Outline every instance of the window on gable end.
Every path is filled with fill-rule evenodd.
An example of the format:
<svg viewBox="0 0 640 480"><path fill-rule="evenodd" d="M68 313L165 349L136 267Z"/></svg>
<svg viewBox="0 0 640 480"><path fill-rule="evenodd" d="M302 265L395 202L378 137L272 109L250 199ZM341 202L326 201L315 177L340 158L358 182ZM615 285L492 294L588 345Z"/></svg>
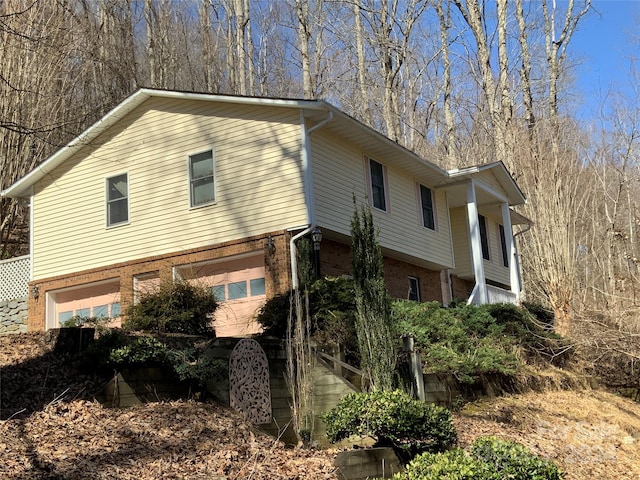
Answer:
<svg viewBox="0 0 640 480"><path fill-rule="evenodd" d="M372 206L380 210L387 211L386 170L384 166L378 162L372 159L368 159L369 163L371 198Z"/></svg>
<svg viewBox="0 0 640 480"><path fill-rule="evenodd" d="M213 150L208 150L204 152L189 156L189 171L190 193L190 207L196 207L211 204L215 202L215 167L213 154Z"/></svg>
<svg viewBox="0 0 640 480"><path fill-rule="evenodd" d="M423 226L432 230L435 230L435 211L434 206L433 193L431 189L423 185L419 185L421 222Z"/></svg>
<svg viewBox="0 0 640 480"><path fill-rule="evenodd" d="M106 179L106 206L107 226L113 226L128 223L129 219L129 206L128 175L127 173L111 177Z"/></svg>
<svg viewBox="0 0 640 480"><path fill-rule="evenodd" d="M482 215L478 215L479 226L481 242L482 252L483 257L486 261L490 259L489 246L487 231L486 218Z"/></svg>
<svg viewBox="0 0 640 480"><path fill-rule="evenodd" d="M506 240L505 229L503 225L500 224L498 225L499 229L499 233L501 245L502 257L503 262L503 266L508 267L509 267L509 259L507 245Z"/></svg>

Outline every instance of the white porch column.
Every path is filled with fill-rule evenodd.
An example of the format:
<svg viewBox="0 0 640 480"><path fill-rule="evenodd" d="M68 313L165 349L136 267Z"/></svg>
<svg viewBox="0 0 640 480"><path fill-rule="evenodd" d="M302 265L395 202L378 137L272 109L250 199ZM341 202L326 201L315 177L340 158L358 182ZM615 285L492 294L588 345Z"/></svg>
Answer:
<svg viewBox="0 0 640 480"><path fill-rule="evenodd" d="M507 257L509 260L510 280L511 292L514 293L516 297L516 301L519 301L520 293L521 289L519 273L519 267L516 255L515 241L514 239L510 215L509 205L506 202L501 205L503 225L505 233L505 238L507 249Z"/></svg>
<svg viewBox="0 0 640 480"><path fill-rule="evenodd" d="M473 300L473 304L486 304L488 301L488 295L487 291L481 243L481 238L479 224L474 182L472 179L467 185L467 217L469 229L469 235L471 250L471 260L475 278L476 285L474 291L476 294Z"/></svg>

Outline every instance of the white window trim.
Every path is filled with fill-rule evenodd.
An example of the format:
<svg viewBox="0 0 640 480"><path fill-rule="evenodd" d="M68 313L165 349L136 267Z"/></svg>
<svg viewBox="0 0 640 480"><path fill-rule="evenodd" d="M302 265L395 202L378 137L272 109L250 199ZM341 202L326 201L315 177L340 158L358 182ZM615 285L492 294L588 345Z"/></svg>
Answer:
<svg viewBox="0 0 640 480"><path fill-rule="evenodd" d="M389 192L388 175L388 170L386 165L379 161L369 156L365 156L365 174L367 185L367 191L369 199L369 203L370 207L378 212L389 213L391 209ZM386 209L380 209L374 205L372 180L371 173L371 160L381 165L383 170L383 181L385 205Z"/></svg>
<svg viewBox="0 0 640 480"><path fill-rule="evenodd" d="M436 197L434 189L426 185L416 181L416 198L419 221L421 227L428 231L437 232L438 230L438 219L437 210ZM433 218L434 228L432 229L424 225L424 219L422 206L422 202L421 185L429 189L431 193L431 197L433 213Z"/></svg>
<svg viewBox="0 0 640 480"><path fill-rule="evenodd" d="M215 150L212 146L210 146L188 153L186 159L187 178L188 200L188 205L190 210L197 209L216 204L218 196L217 177L217 166ZM213 181L214 197L213 201L208 202L196 205L193 205L192 192L191 165L191 158L196 155L210 151L211 152L213 167Z"/></svg>
<svg viewBox="0 0 640 480"><path fill-rule="evenodd" d="M130 185L129 172L120 172L106 177L104 182L105 188L105 228L109 229L118 227L130 224L131 213L130 190ZM127 185L127 192L126 196L127 202L127 220L124 222L109 224L109 180L122 175L126 175Z"/></svg>

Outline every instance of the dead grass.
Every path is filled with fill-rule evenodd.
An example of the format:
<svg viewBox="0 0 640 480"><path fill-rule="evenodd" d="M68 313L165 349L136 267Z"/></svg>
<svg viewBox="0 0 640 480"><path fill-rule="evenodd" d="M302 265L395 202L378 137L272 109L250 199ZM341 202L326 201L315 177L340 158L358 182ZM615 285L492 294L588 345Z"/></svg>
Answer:
<svg viewBox="0 0 640 480"><path fill-rule="evenodd" d="M640 479L640 404L601 391L584 390L524 394L479 401L468 405L459 413L454 414L454 420L462 446L467 446L480 436L492 435L522 443L538 454L556 462L566 474L566 480L589 479L617 480L624 479Z"/></svg>

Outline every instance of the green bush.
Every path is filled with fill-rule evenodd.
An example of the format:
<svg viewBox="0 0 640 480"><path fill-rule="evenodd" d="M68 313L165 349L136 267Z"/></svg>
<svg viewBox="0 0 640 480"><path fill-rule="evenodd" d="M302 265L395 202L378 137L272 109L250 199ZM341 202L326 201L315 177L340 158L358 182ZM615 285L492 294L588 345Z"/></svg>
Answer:
<svg viewBox="0 0 640 480"><path fill-rule="evenodd" d="M179 380L191 382L193 386L202 387L207 380L225 378L228 370L228 362L202 356L202 351L195 348L171 348L154 337L146 335L132 335L120 329L106 329L77 359L76 363L82 370L108 374L127 368L158 366L166 367L174 373Z"/></svg>
<svg viewBox="0 0 640 480"><path fill-rule="evenodd" d="M493 471L500 475L500 478L506 478L516 480L561 480L563 476L554 463L541 458L531 452L523 445L513 442L492 437L484 437L476 440L473 444L471 450L473 457L478 461L489 465Z"/></svg>
<svg viewBox="0 0 640 480"><path fill-rule="evenodd" d="M443 453L424 453L416 457L406 466L405 471L394 476L394 480L502 480L506 479L517 480L561 480L563 476L554 463L540 458L518 443L499 439L492 437L483 437L476 440L471 447L471 455L458 447Z"/></svg>
<svg viewBox="0 0 640 480"><path fill-rule="evenodd" d="M355 365L359 365L359 357L355 327L355 310L353 281L346 277L326 277L310 283L307 288L309 293L309 305L311 320L311 337L318 345L339 345L343 347L347 361ZM290 305L290 292L276 296L267 301L258 314L257 321L262 327L265 334L285 339Z"/></svg>
<svg viewBox="0 0 640 480"><path fill-rule="evenodd" d="M393 477L396 480L503 480L503 478L492 472L488 465L478 461L470 456L466 451L460 448L455 448L443 453L424 453L414 458L406 467L404 472L397 474Z"/></svg>
<svg viewBox="0 0 640 480"><path fill-rule="evenodd" d="M131 330L168 333L181 333L199 335L209 335L213 333L212 324L212 316L218 305L214 294L211 289L206 287L178 281L163 283L157 291L140 294L139 302L127 308L124 327Z"/></svg>
<svg viewBox="0 0 640 480"><path fill-rule="evenodd" d="M392 304L397 336L410 332L415 338L416 348L420 353L425 365L425 373L439 373L454 374L460 381L473 383L480 375L498 373L510 375L516 373L519 363L514 351L518 341L515 337L505 334L505 326L497 322L487 310L469 305L463 305L452 308L444 308L437 302L420 303L405 301L397 301Z"/></svg>
<svg viewBox="0 0 640 480"><path fill-rule="evenodd" d="M541 322L527 309L511 304L490 304L479 307L493 317L497 323L503 326L505 334L515 339L520 346L527 361L531 362L539 358L562 367L572 354L569 342L549 329L547 325Z"/></svg>
<svg viewBox="0 0 640 480"><path fill-rule="evenodd" d="M115 348L110 351L108 360L110 364L119 369L133 365L140 366L169 365L169 356L167 346L153 337L145 336L141 336L136 338L131 342L118 348Z"/></svg>
<svg viewBox="0 0 640 480"><path fill-rule="evenodd" d="M549 308L539 303L531 302L522 302L522 306L530 313L534 316L539 323L547 330L551 331L553 328L555 320L555 315L553 311Z"/></svg>
<svg viewBox="0 0 640 480"><path fill-rule="evenodd" d="M377 391L369 393L356 393L345 396L337 406L322 416L327 426L327 436L332 443L354 436L369 436L375 438L378 446L392 446L402 460L407 461L423 451L436 452L445 450L455 443L457 439L450 412L445 408L412 399L402 391Z"/></svg>

